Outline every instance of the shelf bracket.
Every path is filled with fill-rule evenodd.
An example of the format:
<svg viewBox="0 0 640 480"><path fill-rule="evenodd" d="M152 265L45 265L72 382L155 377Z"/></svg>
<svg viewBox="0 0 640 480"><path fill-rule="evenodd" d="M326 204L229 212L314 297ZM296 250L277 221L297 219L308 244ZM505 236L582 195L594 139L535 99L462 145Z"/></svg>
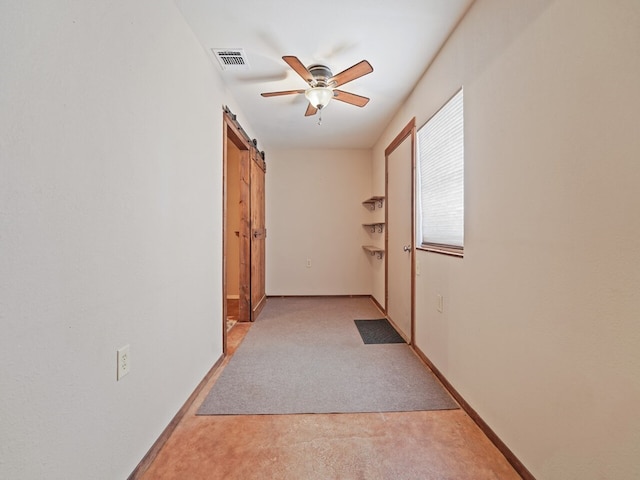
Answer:
<svg viewBox="0 0 640 480"><path fill-rule="evenodd" d="M376 205L379 208L383 208L383 205L385 198L384 196L374 196L362 202L368 209L372 210L372 211L376 209Z"/></svg>
<svg viewBox="0 0 640 480"><path fill-rule="evenodd" d="M363 246L363 249L372 256L377 256L378 259L382 259L385 251L374 246Z"/></svg>

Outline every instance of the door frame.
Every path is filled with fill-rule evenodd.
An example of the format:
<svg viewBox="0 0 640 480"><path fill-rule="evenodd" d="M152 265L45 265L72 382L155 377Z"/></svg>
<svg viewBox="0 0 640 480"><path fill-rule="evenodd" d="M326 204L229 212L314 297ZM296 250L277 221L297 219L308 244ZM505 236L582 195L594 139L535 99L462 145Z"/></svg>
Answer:
<svg viewBox="0 0 640 480"><path fill-rule="evenodd" d="M389 288L388 268L389 260L389 248L388 243L389 229L388 186L389 164L389 157L393 151L409 137L411 140L411 253L411 261L410 282L411 288L410 323L410 335L409 344L413 346L415 335L415 198L416 134L416 121L414 116L395 138L391 142L385 150L385 197L387 204L385 211L385 252L387 252L385 256L385 310L388 314Z"/></svg>
<svg viewBox="0 0 640 480"><path fill-rule="evenodd" d="M249 166L248 162L252 145L233 114L225 107L223 110L223 151L222 208L222 318L222 324L223 354L226 355L227 351L227 233L227 222L228 218L227 209L228 191L227 187L228 171L228 153L227 142L230 141L241 151L241 165L246 163L246 167ZM250 252L246 251L248 244L248 237L250 233L241 222L240 229L240 237L246 236L247 241L245 246L241 241L240 256L240 263L242 266L244 258L245 264L245 270L250 268ZM243 207L247 209L246 215L249 216L248 203ZM245 281L251 272L244 272ZM241 284L242 283L243 271L240 271ZM242 296L242 291L240 291L240 297ZM240 298L239 303L240 305L242 298ZM241 190L241 199L243 194Z"/></svg>

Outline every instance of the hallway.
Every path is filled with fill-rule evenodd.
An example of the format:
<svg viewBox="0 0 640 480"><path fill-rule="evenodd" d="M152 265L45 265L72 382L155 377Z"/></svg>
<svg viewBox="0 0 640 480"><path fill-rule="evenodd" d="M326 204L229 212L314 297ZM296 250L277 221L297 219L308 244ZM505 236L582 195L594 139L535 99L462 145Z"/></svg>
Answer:
<svg viewBox="0 0 640 480"><path fill-rule="evenodd" d="M146 480L213 479L435 479L520 479L518 475L500 453L462 409L395 413L351 414L273 415L196 416L196 411L253 324L239 322L228 333L228 357L198 396L148 470L138 478Z"/></svg>

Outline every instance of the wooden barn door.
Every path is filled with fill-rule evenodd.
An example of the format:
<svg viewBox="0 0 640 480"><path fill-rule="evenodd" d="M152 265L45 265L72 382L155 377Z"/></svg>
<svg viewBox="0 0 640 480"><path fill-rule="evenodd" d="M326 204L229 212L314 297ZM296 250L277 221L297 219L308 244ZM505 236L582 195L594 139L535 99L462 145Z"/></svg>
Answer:
<svg viewBox="0 0 640 480"><path fill-rule="evenodd" d="M265 245L266 239L265 216L265 164L263 158L256 150L252 148L250 167L250 194L251 248L251 313L250 320L254 321L264 306L266 298L265 287Z"/></svg>
<svg viewBox="0 0 640 480"><path fill-rule="evenodd" d="M240 170L240 220L239 239L240 247L239 270L239 294L238 317L238 321L249 321L251 318L251 297L250 292L251 288L251 214L250 210L251 198L251 188L250 184L251 170L250 150L244 150L241 157Z"/></svg>

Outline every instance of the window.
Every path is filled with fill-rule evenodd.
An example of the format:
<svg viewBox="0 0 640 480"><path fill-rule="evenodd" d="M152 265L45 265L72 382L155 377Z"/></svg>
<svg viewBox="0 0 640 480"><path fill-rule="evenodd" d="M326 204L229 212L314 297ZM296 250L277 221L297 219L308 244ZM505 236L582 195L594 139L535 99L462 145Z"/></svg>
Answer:
<svg viewBox="0 0 640 480"><path fill-rule="evenodd" d="M463 93L462 89L445 104L417 133L417 142L419 170L417 177L419 195L417 201L418 242L425 249L462 256L464 241L464 146Z"/></svg>

